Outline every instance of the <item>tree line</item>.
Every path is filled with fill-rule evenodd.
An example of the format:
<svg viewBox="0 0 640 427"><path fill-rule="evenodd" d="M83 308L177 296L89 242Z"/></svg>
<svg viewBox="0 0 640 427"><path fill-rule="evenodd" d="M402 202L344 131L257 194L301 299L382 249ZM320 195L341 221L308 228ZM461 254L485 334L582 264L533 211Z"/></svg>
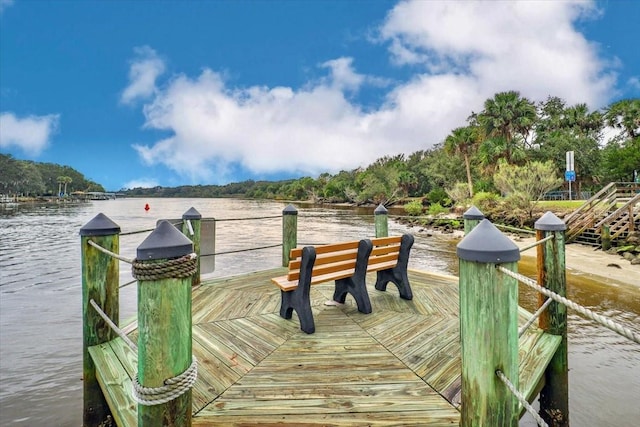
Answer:
<svg viewBox="0 0 640 427"><path fill-rule="evenodd" d="M24 196L29 197L67 195L76 191L90 191L105 192L103 186L85 178L83 174L70 167L51 163L43 163L26 160L19 160L7 155L0 153L0 194L11 196Z"/></svg>
<svg viewBox="0 0 640 427"><path fill-rule="evenodd" d="M610 181L633 181L635 171L640 174L640 99L627 99L613 103L601 111L590 111L586 104L567 105L561 98L551 97L536 104L515 91L500 92L486 100L482 112L471 112L465 123L455 129L441 142L430 149L380 158L368 166L335 174L323 173L318 178L308 177L274 182L251 180L219 186L213 185L143 188L131 189L125 193L134 196L183 197L222 197L235 196L320 202L391 205L402 199L422 196L429 202L456 201L473 197L477 192L524 197L541 197L544 192L564 186L565 153L574 150L576 175L575 190L582 191L598 189ZM615 130L618 135L605 141L607 128Z"/></svg>

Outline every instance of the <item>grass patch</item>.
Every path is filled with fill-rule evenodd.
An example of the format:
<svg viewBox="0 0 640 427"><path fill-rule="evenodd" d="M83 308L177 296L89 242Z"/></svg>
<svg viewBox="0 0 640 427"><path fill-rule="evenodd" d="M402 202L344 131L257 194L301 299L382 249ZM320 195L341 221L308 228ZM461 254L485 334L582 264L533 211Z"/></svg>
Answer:
<svg viewBox="0 0 640 427"><path fill-rule="evenodd" d="M543 201L537 201L538 206L543 207L550 209L576 209L584 204L586 202L583 200L547 200Z"/></svg>

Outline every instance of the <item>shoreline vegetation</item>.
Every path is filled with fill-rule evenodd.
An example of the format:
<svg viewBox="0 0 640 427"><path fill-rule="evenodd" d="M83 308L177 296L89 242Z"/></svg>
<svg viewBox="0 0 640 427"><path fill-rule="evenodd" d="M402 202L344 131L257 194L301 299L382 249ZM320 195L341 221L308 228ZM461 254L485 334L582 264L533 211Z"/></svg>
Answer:
<svg viewBox="0 0 640 427"><path fill-rule="evenodd" d="M621 247L615 247L607 252L597 248L576 243L566 245L566 264L568 269L592 276L595 280L608 284L624 284L640 287L640 259L630 251L619 251ZM390 219L406 226L421 236L457 240L464 238L464 222L462 216L466 208L450 208L433 215L423 211L418 215L408 215L404 207L414 200L399 200L398 203L388 208L388 214ZM479 210L520 248L527 246L535 242L533 223L548 210L562 219L585 201L538 202L530 217L521 228L513 224L513 210L508 207L496 208L487 208L489 215L481 209ZM323 206L340 209L376 209L376 204L332 203L315 203L311 201L296 200L292 201L276 200L282 202L302 206ZM85 203L89 200L69 198L31 198L21 197L12 204L47 203ZM631 233L630 244L624 245L635 250L640 246L640 232ZM523 257L535 257L535 250L523 253Z"/></svg>

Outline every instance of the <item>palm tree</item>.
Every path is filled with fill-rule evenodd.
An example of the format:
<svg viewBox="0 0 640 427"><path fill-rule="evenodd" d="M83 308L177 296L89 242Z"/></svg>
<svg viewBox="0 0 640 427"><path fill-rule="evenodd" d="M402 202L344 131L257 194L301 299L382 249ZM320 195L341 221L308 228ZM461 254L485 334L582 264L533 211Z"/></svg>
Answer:
<svg viewBox="0 0 640 427"><path fill-rule="evenodd" d="M454 129L450 135L445 139L444 146L446 152L450 154L461 154L464 159L468 184L469 196L473 198L473 186L470 167L470 154L478 147L480 136L480 129L476 126L468 126Z"/></svg>
<svg viewBox="0 0 640 427"><path fill-rule="evenodd" d="M634 99L625 99L611 104L606 110L604 116L607 124L612 127L624 130L630 139L633 139L640 136L640 98Z"/></svg>
<svg viewBox="0 0 640 427"><path fill-rule="evenodd" d="M502 146L505 152L499 157L504 157L510 164L514 158L513 153L519 148L517 143L526 144L537 118L536 109L534 104L526 98L521 97L518 91L510 91L498 93L491 99L485 100L484 109L478 116L478 121L483 127L488 138L498 138L504 140L500 143L493 144L496 146Z"/></svg>
<svg viewBox="0 0 640 427"><path fill-rule="evenodd" d="M73 179L71 177L65 176L64 187L64 191L65 197L67 194L67 185L73 182Z"/></svg>
<svg viewBox="0 0 640 427"><path fill-rule="evenodd" d="M59 194L60 196L61 192L61 187L63 183L64 185L64 191L63 195L67 195L67 185L74 181L73 180L72 178L68 176L58 176L56 181L59 185L58 195Z"/></svg>

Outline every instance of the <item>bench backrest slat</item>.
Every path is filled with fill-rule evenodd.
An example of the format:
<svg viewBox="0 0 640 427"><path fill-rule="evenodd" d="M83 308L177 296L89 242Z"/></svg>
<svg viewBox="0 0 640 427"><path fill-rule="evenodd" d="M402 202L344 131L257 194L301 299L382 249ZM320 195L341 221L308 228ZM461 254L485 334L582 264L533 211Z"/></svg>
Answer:
<svg viewBox="0 0 640 427"><path fill-rule="evenodd" d="M326 281L349 277L354 274L358 250L359 241L352 241L316 246L316 258L312 272L311 284L315 284ZM373 246L368 262L367 271L375 271L393 267L397 262L400 248L401 236L393 236L371 239ZM299 281L302 252L302 247L291 249L290 254L289 270L287 276L288 281Z"/></svg>

